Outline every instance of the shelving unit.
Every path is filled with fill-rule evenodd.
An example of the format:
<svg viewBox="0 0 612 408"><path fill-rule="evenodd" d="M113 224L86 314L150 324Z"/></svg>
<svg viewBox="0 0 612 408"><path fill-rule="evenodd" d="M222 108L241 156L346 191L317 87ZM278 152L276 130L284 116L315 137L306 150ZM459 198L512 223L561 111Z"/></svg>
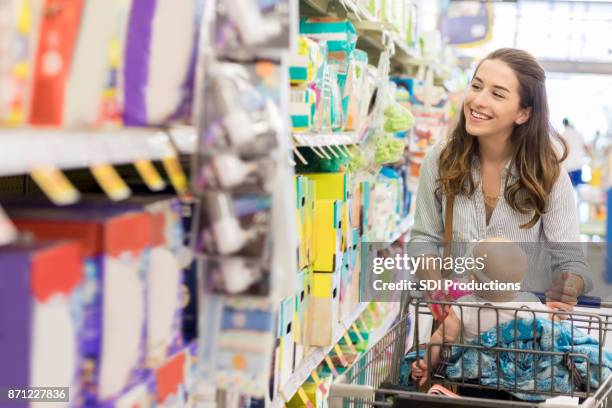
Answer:
<svg viewBox="0 0 612 408"><path fill-rule="evenodd" d="M334 332L334 339L332 345L318 348L312 352L303 360L301 365L295 369L292 375L287 382L281 389L279 397L272 402L271 407L283 408L285 402L289 401L311 374L323 361L325 357L330 353L333 348L341 339L344 334L365 310L368 305L367 301L359 304L356 308L343 322L339 323Z"/></svg>
<svg viewBox="0 0 612 408"><path fill-rule="evenodd" d="M271 408L282 408L287 401L289 401L302 385L307 381L311 374L322 362L353 324L366 309L369 303L367 302L362 302L341 322L339 322L334 331L333 341L331 345L318 348L311 352L294 371L287 383L282 386L279 395L271 404ZM395 307L385 318L382 324L371 333L368 344L371 346L377 343L387 332L394 322L399 312L399 307ZM396 241L411 229L414 222L413 216L410 216L400 224L395 232L389 245Z"/></svg>
<svg viewBox="0 0 612 408"><path fill-rule="evenodd" d="M393 64L397 66L410 67L420 64L422 61L418 50L409 48L406 43L399 35L391 25L378 19L367 11L353 0L343 0L339 6L337 2L329 0L303 0L302 3L307 7L306 14L322 16L332 16L345 17L352 21L359 33L359 38L357 44L357 48L362 49L369 54L372 63L376 64L380 53L387 48L387 42L393 43L393 47L395 52L391 59Z"/></svg>
<svg viewBox="0 0 612 408"><path fill-rule="evenodd" d="M98 164L127 164L139 160L160 160L167 157L176 156L177 152L173 146L169 133L156 129L121 129L109 131L103 130L27 129L16 129L14 130L0 130L0 145L4 158L0 163L0 176L6 176L27 174L34 168L48 166L60 169L68 169L85 168ZM182 141L187 138L184 133L176 139Z"/></svg>
<svg viewBox="0 0 612 408"><path fill-rule="evenodd" d="M300 147L320 147L334 145L334 146L358 144L361 140L360 135L356 132L331 132L327 133L294 133L293 136L295 146Z"/></svg>
<svg viewBox="0 0 612 408"><path fill-rule="evenodd" d="M187 155L196 153L197 149L197 142L198 136L195 127L191 126L176 126L169 129L168 133L171 139L179 153Z"/></svg>

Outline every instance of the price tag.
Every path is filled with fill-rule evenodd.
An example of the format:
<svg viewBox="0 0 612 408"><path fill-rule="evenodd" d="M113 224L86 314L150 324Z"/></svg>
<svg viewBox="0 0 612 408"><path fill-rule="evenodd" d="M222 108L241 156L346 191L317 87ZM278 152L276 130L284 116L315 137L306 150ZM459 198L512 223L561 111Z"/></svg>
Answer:
<svg viewBox="0 0 612 408"><path fill-rule="evenodd" d="M42 167L32 170L30 174L33 179L46 196L56 205L67 205L76 203L80 197L80 193L59 169L50 166L48 167Z"/></svg>
<svg viewBox="0 0 612 408"><path fill-rule="evenodd" d="M121 178L113 166L106 164L99 164L90 167L91 172L98 183L104 191L112 200L117 201L123 200L127 198L131 195L131 191L124 181Z"/></svg>
<svg viewBox="0 0 612 408"><path fill-rule="evenodd" d="M310 400L309 399L306 393L302 387L301 386L298 390L298 394L300 398L307 408L314 408L314 406Z"/></svg>
<svg viewBox="0 0 612 408"><path fill-rule="evenodd" d="M324 396L328 391L324 384L322 382L315 369L311 373L311 377L312 377L315 383Z"/></svg>
<svg viewBox="0 0 612 408"><path fill-rule="evenodd" d="M12 242L16 239L17 235L17 231L15 227L6 214L0 206L0 245L4 245L8 244Z"/></svg>
<svg viewBox="0 0 612 408"><path fill-rule="evenodd" d="M345 357L339 345L337 343L334 347L334 350L338 356L342 365L345 367L349 366L348 365L348 362Z"/></svg>
<svg viewBox="0 0 612 408"><path fill-rule="evenodd" d="M329 355L326 355L324 359L328 367L332 372L335 376L338 376L339 374L334 365Z"/></svg>
<svg viewBox="0 0 612 408"><path fill-rule="evenodd" d="M343 337L348 346L352 353L356 353L356 350L348 332L345 332Z"/></svg>
<svg viewBox="0 0 612 408"><path fill-rule="evenodd" d="M179 195L184 194L187 190L187 179L179 160L177 156L169 156L161 160L175 190Z"/></svg>
<svg viewBox="0 0 612 408"><path fill-rule="evenodd" d="M357 335L359 342L364 342L365 340L361 334L361 332L358 328L355 322L353 322L352 326L351 326L356 335Z"/></svg>
<svg viewBox="0 0 612 408"><path fill-rule="evenodd" d="M142 159L143 160L136 160L134 164L137 171L149 189L153 191L159 191L163 190L166 186L166 184L157 170L151 161Z"/></svg>

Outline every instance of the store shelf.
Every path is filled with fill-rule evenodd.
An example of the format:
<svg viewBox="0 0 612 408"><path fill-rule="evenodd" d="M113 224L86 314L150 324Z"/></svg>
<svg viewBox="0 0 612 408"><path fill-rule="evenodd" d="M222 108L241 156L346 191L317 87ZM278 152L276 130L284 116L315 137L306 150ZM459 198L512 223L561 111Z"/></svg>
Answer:
<svg viewBox="0 0 612 408"><path fill-rule="evenodd" d="M419 52L413 49L410 49L393 26L376 18L354 0L302 0L302 3L306 5L311 13L326 16L336 16L340 17L346 15L346 17L352 21L359 33L357 48L367 51L371 58L370 62L376 64L379 56L381 52L388 48L387 44L393 43L395 51L391 58L391 62L397 65L408 66L418 65L420 63Z"/></svg>
<svg viewBox="0 0 612 408"><path fill-rule="evenodd" d="M176 155L175 149L167 132L157 129L80 130L30 129L15 129L13 130L0 130L0 150L3 154L3 159L0 163L0 176L5 176L25 174L38 167L50 166L61 169L87 168L92 165L104 163L109 164L127 164L139 159L157 160ZM186 138L179 135L179 139Z"/></svg>
<svg viewBox="0 0 612 408"><path fill-rule="evenodd" d="M293 137L296 147L315 147L343 145L351 145L360 143L360 135L356 132L330 132L326 133L294 133Z"/></svg>
<svg viewBox="0 0 612 408"><path fill-rule="evenodd" d="M331 346L317 348L312 352L303 360L301 365L295 369L292 375L287 382L282 388L278 397L271 403L271 407L276 408L282 408L285 402L290 400L298 390L308 379L313 371L321 364L325 357L330 353L333 348L341 339L344 334L365 310L369 303L365 302L359 304L351 314L345 318L343 322L339 323L334 332L334 338Z"/></svg>
<svg viewBox="0 0 612 408"><path fill-rule="evenodd" d="M169 129L168 132L172 141L180 154L194 154L197 150L197 144L198 136L195 127L191 126L177 126Z"/></svg>

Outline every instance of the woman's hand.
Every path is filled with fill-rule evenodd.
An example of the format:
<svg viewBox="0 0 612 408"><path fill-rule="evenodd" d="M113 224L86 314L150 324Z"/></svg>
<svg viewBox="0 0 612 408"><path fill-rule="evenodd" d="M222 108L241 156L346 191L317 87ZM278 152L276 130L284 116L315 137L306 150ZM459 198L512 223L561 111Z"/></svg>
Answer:
<svg viewBox="0 0 612 408"><path fill-rule="evenodd" d="M413 362L412 367L411 376L414 381L417 381L419 387L423 385L426 381L428 377L428 371L427 362L423 359L418 359Z"/></svg>
<svg viewBox="0 0 612 408"><path fill-rule="evenodd" d="M584 280L579 276L569 272L564 272L561 276L546 293L546 303L549 308L553 310L558 310L566 312L571 312L577 303L577 299L582 293L584 289ZM554 316L557 319L566 319L569 317L565 314L559 314Z"/></svg>

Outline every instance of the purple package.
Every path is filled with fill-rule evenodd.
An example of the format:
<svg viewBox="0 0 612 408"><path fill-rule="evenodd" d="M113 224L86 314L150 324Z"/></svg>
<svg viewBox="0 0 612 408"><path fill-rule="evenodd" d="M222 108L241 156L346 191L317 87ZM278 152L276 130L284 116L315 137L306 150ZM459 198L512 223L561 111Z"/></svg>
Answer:
<svg viewBox="0 0 612 408"><path fill-rule="evenodd" d="M8 210L19 229L32 233L37 239L71 239L79 242L85 259L85 278L80 301L83 306L83 327L79 335L80 396L83 405L92 406L114 398L135 382L139 381L145 373L144 353L146 305L144 276L145 270L145 252L150 247L151 235L151 216L143 212L132 210L105 212L95 209L42 209L38 208L16 209L8 206Z"/></svg>
<svg viewBox="0 0 612 408"><path fill-rule="evenodd" d="M4 390L31 387L69 386L73 393L77 390L78 360L78 345L77 338L80 327L80 305L78 293L83 277L83 266L80 248L76 242L48 242L44 243L14 245L0 248L0 261L2 276L0 288L0 359L3 367L0 371L0 389ZM23 401L10 406L28 407L28 402ZM70 402L77 400L72 393ZM68 394L64 406L68 406Z"/></svg>
<svg viewBox="0 0 612 408"><path fill-rule="evenodd" d="M125 86L124 123L128 126L163 125L186 114L186 101L192 97L193 81L197 36L193 33L197 32L203 5L202 1L191 1L177 2L173 0L133 0L129 21L127 40L124 54L125 62L124 80ZM184 29L176 30L176 22L193 22Z"/></svg>
<svg viewBox="0 0 612 408"><path fill-rule="evenodd" d="M182 326L183 316L182 312L187 290L184 282L183 263L189 262L189 251L185 249L182 215L182 202L174 196L163 195L153 196L134 196L125 201L110 204L106 196L84 196L80 202L74 205L56 209L48 202L29 200L25 202L14 200L8 202L9 210L14 208L49 211L73 213L81 211L114 214L119 214L128 210L143 211L151 216L151 245L143 251L143 259L146 269L146 279L145 364L147 368L154 368L163 362L167 356L181 349L183 345Z"/></svg>

